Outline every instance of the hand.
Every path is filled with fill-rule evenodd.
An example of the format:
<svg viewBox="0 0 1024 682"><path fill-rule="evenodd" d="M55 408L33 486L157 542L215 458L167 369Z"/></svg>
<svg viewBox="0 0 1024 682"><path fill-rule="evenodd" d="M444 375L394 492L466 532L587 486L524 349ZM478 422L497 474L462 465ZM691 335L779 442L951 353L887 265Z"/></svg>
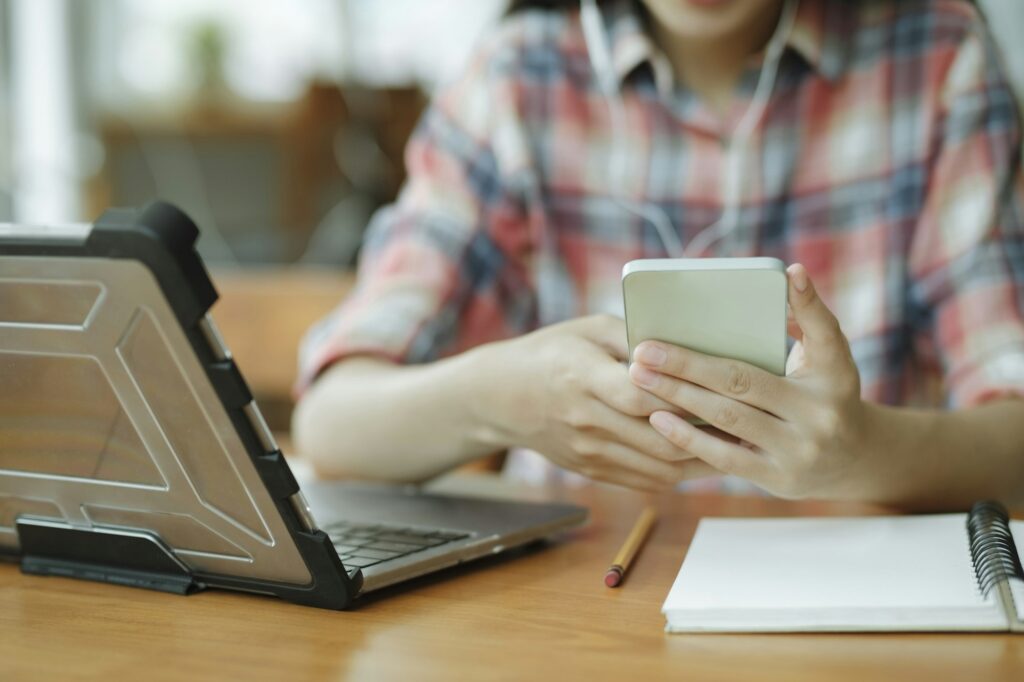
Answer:
<svg viewBox="0 0 1024 682"><path fill-rule="evenodd" d="M625 325L621 319L610 316L591 316L553 325L516 339L478 347L474 361L482 387L479 419L499 432L497 442L528 447L539 452L558 465L597 479L637 488L656 489L670 487L681 480L719 473L660 436L647 421L656 411L667 414L677 408L631 384L624 362L627 356Z"/></svg>
<svg viewBox="0 0 1024 682"><path fill-rule="evenodd" d="M780 377L745 363L717 358L667 344L644 341L636 350L630 373L633 383L671 404L674 409L657 411L650 416L651 424L671 443L723 472L743 477L779 496L838 495L859 477L854 475L864 456L867 411L860 397L860 378L846 339L834 315L821 301L802 264L788 268L789 300L793 321L789 332L798 340L788 357L786 377ZM717 433L699 429L671 412L680 408L705 420Z"/></svg>

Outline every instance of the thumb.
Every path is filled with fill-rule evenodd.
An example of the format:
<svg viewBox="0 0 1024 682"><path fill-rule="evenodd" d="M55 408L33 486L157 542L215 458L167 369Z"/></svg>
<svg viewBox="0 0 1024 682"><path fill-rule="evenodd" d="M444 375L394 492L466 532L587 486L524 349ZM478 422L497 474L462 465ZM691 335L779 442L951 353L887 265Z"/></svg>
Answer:
<svg viewBox="0 0 1024 682"><path fill-rule="evenodd" d="M804 351L810 359L819 356L828 358L848 354L848 345L837 319L820 298L803 264L795 264L787 268L789 287L789 302L794 321L802 334L802 340Z"/></svg>
<svg viewBox="0 0 1024 682"><path fill-rule="evenodd" d="M797 323L793 315L792 309L791 305L787 301L787 334L798 342L803 340L803 331Z"/></svg>

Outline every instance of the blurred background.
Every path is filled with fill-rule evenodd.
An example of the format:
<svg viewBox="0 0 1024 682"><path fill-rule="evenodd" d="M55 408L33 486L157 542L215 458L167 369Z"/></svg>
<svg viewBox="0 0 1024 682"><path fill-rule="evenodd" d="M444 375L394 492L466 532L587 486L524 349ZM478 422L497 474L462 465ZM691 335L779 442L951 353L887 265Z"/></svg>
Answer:
<svg viewBox="0 0 1024 682"><path fill-rule="evenodd" d="M199 246L222 297L212 312L274 429L287 429L299 340L309 325L336 305L348 290L361 235L374 209L394 198L404 178L403 148L433 90L457 74L478 39L504 12L503 0L0 0L0 221L36 224L92 221L110 206L138 206L158 197L181 206L203 229Z"/></svg>
<svg viewBox="0 0 1024 682"><path fill-rule="evenodd" d="M500 18L507 0L0 0L0 220L42 224L92 220L109 206L137 206L158 197L176 203L195 219L204 231L199 245L223 297L213 312L275 429L287 428L297 342L309 324L336 304L348 289L361 235L373 211L394 197L404 178L401 151L433 89L457 73L477 40ZM1020 92L1024 92L1024 51L1016 34L1024 25L1024 0L982 0Z"/></svg>
<svg viewBox="0 0 1024 682"><path fill-rule="evenodd" d="M134 205L158 195L185 208L204 228L201 251L211 263L350 263L363 226L374 207L392 198L403 178L401 150L432 89L455 74L482 31L502 13L502 0L11 0L0 0L0 199L0 220L31 222L91 220L110 205Z"/></svg>

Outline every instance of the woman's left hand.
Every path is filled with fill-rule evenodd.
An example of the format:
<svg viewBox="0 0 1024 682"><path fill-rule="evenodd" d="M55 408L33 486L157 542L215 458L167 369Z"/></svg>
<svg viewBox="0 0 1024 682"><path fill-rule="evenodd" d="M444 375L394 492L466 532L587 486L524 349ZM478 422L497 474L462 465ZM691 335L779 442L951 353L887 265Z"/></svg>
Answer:
<svg viewBox="0 0 1024 682"><path fill-rule="evenodd" d="M793 318L789 332L798 340L789 355L785 378L745 363L714 357L668 344L646 341L637 347L629 374L636 385L706 421L712 429L698 427L667 411L658 411L650 416L651 425L673 444L723 472L744 477L772 493L783 497L840 496L857 480L856 472L865 457L869 411L860 396L860 378L848 343L836 319L817 294L802 264L788 267L789 303Z"/></svg>

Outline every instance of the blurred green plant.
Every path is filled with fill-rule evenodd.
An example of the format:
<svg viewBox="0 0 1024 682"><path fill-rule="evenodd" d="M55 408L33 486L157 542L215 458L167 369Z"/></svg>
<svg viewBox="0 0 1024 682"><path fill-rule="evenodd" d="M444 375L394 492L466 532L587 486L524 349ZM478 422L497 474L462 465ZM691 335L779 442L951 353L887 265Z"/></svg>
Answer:
<svg viewBox="0 0 1024 682"><path fill-rule="evenodd" d="M204 95L223 93L226 89L226 80L224 70L224 61L228 43L227 34L223 26L215 21L205 21L196 24L191 30L188 40L190 59L197 77L197 89Z"/></svg>

